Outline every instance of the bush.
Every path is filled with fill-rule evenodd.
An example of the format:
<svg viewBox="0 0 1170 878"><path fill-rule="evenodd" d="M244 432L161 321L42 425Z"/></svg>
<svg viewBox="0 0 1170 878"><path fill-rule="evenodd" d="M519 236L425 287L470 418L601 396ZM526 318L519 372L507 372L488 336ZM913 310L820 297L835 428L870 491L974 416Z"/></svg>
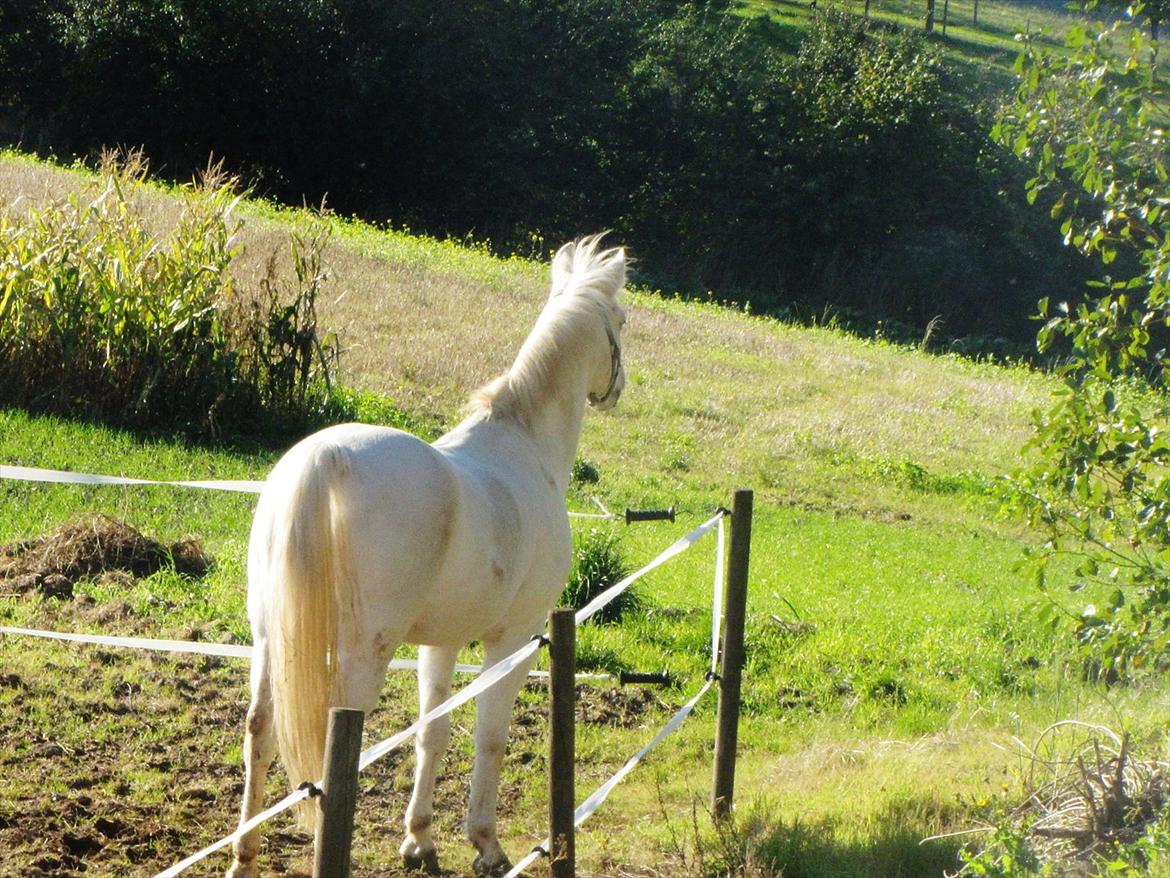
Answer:
<svg viewBox="0 0 1170 878"><path fill-rule="evenodd" d="M632 571L618 548L618 538L610 531L592 529L575 539L573 562L568 582L561 596L560 605L577 609L584 607L599 594L626 577ZM643 600L631 589L627 589L591 618L598 623L618 622L626 613L642 608Z"/></svg>
<svg viewBox="0 0 1170 878"><path fill-rule="evenodd" d="M571 472L571 479L574 483L581 484L594 484L600 482L600 473L595 463L581 456L577 456L574 461Z"/></svg>
<svg viewBox="0 0 1170 878"><path fill-rule="evenodd" d="M214 436L226 430L248 432L307 419L329 398L328 371L335 353L316 332L315 301L323 277L319 262L325 234L319 229L294 234L292 245L296 280L282 286L272 274L255 294L240 288L229 272L238 224L232 213L241 196L234 181L211 167L200 184L182 189L183 211L174 228L162 238L149 231L132 196L147 167L140 153L120 161L107 155L98 182L81 193L22 214L10 211L0 217L0 402L61 414L98 419L120 425Z"/></svg>
<svg viewBox="0 0 1170 878"><path fill-rule="evenodd" d="M1070 587L1074 592L1093 584L1101 598L1072 614L1056 596L1045 610L1057 624L1070 615L1089 673L1113 682L1143 667L1163 672L1170 667L1170 449L1165 434L1169 406L1166 344L1170 312L1170 182L1162 120L1150 111L1165 93L1152 60L1157 48L1127 22L1117 20L1100 33L1070 32L1068 54L1054 56L1028 44L1020 62L1021 82L1014 102L1005 108L995 133L1036 167L1028 185L1029 201L1045 197L1067 243L1098 260L1110 275L1061 303L1040 302L1039 347L1064 352L1061 389L1049 410L1035 413L1037 465L1018 476L1019 502L1047 532L1047 543L1033 555L1040 584L1045 587L1049 560L1059 555L1080 556Z"/></svg>

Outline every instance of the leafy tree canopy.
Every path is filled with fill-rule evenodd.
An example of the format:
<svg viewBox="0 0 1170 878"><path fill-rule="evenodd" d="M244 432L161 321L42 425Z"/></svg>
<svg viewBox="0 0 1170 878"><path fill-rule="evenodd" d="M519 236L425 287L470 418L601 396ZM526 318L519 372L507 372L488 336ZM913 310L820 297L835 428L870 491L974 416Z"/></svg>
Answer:
<svg viewBox="0 0 1170 878"><path fill-rule="evenodd" d="M1073 590L1095 585L1093 600L1071 616L1073 626L1092 669L1112 679L1142 666L1166 666L1170 661L1170 406L1167 394L1167 344L1170 324L1170 179L1164 123L1168 117L1165 86L1156 75L1153 43L1138 29L1121 20L1094 35L1078 29L1069 36L1067 56L1045 53L1028 43L1019 63L1020 84L1014 102L1002 112L994 135L1036 168L1027 190L1028 200L1048 205L1068 244L1097 259L1108 274L1083 297L1041 302L1040 347L1064 352L1063 387L1052 408L1036 414L1038 465L1020 477L1021 501L1049 532L1049 541L1034 559L1042 585L1050 559L1064 552L1079 557Z"/></svg>

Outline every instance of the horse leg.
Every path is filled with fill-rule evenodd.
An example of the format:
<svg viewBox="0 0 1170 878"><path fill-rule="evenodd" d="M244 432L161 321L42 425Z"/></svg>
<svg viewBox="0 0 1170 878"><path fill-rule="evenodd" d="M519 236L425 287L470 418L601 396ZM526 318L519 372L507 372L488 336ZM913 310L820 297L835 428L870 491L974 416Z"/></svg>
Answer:
<svg viewBox="0 0 1170 878"><path fill-rule="evenodd" d="M414 790L405 815L406 837L399 850L408 869L424 868L430 874L440 873L437 854L432 835L434 785L439 762L450 741L450 718L449 713L429 723L420 730L415 739L416 761ZM421 646L419 654L419 671L418 678L420 717L439 705L449 696L458 647L448 646Z"/></svg>
<svg viewBox="0 0 1170 878"><path fill-rule="evenodd" d="M477 697L477 721L475 739L475 757L466 827L468 837L478 852L473 867L478 876L500 875L512 867L498 840L496 825L498 786L503 758L508 739L510 722L516 697L533 662L534 657ZM485 668L496 664L523 645L531 636L531 628L509 631L497 641L485 642Z"/></svg>
<svg viewBox="0 0 1170 878"><path fill-rule="evenodd" d="M262 809L267 772L275 755L275 734L273 722L273 707L266 653L262 641L256 644L251 671L252 698L247 715L244 748L245 784L241 809L241 826ZM256 860L260 847L260 828L256 827L236 841L233 846L234 860L227 872L227 878L256 878L259 874Z"/></svg>

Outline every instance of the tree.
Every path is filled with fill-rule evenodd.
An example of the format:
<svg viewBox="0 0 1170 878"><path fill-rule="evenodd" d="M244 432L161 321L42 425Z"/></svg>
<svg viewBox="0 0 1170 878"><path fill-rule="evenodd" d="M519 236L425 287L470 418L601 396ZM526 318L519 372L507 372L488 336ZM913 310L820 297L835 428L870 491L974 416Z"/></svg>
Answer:
<svg viewBox="0 0 1170 878"><path fill-rule="evenodd" d="M1154 43L1151 47L1152 57L1156 56L1158 35L1161 25L1165 23L1170 14L1170 0L1146 0L1138 6L1134 6L1129 0L1105 0L1106 4L1120 13L1130 15L1134 18L1143 18L1150 28L1150 40Z"/></svg>
<svg viewBox="0 0 1170 878"><path fill-rule="evenodd" d="M1039 348L1064 354L1061 390L1050 410L1036 414L1038 465L1017 477L1021 501L1048 533L1048 542L1033 558L1042 587L1051 558L1068 553L1077 558L1073 590L1091 586L1098 597L1073 616L1073 628L1093 670L1113 680L1140 667L1170 665L1170 397L1167 393L1167 328L1170 324L1170 185L1165 134L1158 120L1166 118L1165 90L1154 76L1149 39L1128 22L1118 21L1093 36L1077 28L1068 36L1068 55L1052 55L1028 43L1017 67L1021 81L1013 102L1001 113L994 135L1036 169L1026 188L1029 202L1044 200L1060 223L1065 242L1094 257L1110 272L1079 300L1055 304L1042 300Z"/></svg>

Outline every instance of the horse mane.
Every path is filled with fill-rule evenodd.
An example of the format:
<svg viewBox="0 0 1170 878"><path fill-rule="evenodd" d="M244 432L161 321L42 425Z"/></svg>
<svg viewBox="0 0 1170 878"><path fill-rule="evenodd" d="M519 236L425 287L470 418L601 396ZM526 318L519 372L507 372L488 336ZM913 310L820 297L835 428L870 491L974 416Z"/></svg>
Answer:
<svg viewBox="0 0 1170 878"><path fill-rule="evenodd" d="M472 393L469 405L470 414L487 413L489 418L514 418L525 422L528 413L545 401L552 389L555 365L560 361L574 358L582 347L581 325L593 319L613 302L625 283L625 251L622 247L599 249L603 233L585 237L562 247L554 258L552 268L552 290L549 299L510 370Z"/></svg>

